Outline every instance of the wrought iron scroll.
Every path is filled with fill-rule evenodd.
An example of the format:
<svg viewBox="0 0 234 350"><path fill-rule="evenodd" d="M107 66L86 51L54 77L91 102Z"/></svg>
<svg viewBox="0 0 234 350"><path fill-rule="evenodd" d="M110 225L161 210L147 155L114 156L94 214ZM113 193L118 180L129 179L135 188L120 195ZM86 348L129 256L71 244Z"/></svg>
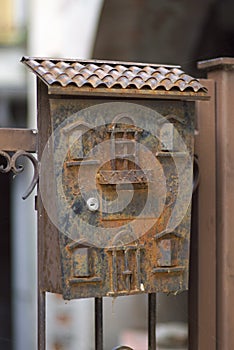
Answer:
<svg viewBox="0 0 234 350"><path fill-rule="evenodd" d="M34 170L34 172L32 180L29 186L25 192L22 197L25 200L31 194L35 187L38 181L39 175L39 171L38 162L36 158L30 153L23 150L19 150L15 152L12 156L8 153L4 151L0 150L0 156L4 158L6 162L6 165L1 164L0 167L0 172L3 173L7 173L11 171L16 175L24 171L24 166L22 165L17 165L17 161L20 157L24 157L28 158L31 162L33 166Z"/></svg>

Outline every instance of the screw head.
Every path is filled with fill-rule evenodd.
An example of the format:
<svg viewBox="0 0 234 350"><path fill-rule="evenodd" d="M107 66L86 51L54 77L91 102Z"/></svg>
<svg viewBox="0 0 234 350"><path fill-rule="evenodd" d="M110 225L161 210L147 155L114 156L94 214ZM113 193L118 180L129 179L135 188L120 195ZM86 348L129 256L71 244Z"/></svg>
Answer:
<svg viewBox="0 0 234 350"><path fill-rule="evenodd" d="M88 209L91 211L95 211L98 210L99 206L99 203L97 198L92 197L88 199L87 202Z"/></svg>

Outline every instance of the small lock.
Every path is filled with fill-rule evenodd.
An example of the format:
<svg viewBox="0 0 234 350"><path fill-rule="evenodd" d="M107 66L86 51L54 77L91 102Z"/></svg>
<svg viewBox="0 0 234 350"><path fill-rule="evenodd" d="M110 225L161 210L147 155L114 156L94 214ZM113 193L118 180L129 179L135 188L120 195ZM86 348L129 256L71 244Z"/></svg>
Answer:
<svg viewBox="0 0 234 350"><path fill-rule="evenodd" d="M98 210L99 206L99 203L97 198L92 197L88 199L87 202L88 209L91 211L95 211Z"/></svg>

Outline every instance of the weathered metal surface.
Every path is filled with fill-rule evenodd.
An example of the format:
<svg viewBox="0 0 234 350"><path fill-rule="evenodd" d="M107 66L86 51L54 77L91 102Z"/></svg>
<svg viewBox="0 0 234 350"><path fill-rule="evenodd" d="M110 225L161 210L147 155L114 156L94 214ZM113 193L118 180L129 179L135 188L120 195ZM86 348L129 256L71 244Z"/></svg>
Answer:
<svg viewBox="0 0 234 350"><path fill-rule="evenodd" d="M45 208L44 208L40 192L40 178L39 180L37 204L38 226L38 286L39 290L52 292L55 293L61 293L62 290L61 285L61 266L60 259L59 236L58 230L51 221ZM45 118L38 118L38 133L40 136L38 140L38 160L40 161L47 142L51 134L51 121L50 117L45 122ZM37 85L37 92L38 96L37 101L38 115L45 116L50 116L49 102L47 98L47 88L38 78ZM48 163L47 172L47 184L49 189L51 190L53 182L54 172L53 174L53 169Z"/></svg>
<svg viewBox="0 0 234 350"><path fill-rule="evenodd" d="M159 291L176 293L187 288L189 251L190 207L186 212L180 225L171 231L166 228L178 196L178 176L174 158L182 167L188 156L193 154L193 130L194 104L190 102L171 101L169 109L166 101L135 101L139 108L151 107L164 118L159 127L158 133L160 140L149 132L134 126L115 122L116 114L110 124L103 113L101 116L102 120L100 127L98 123L98 116L90 114L83 122L78 117L78 112L91 106L100 105L106 100L94 99L87 100L55 99L51 98L50 103L52 127L54 131L62 125L57 140L55 136L54 162L60 158L63 140L67 140L68 148L62 164L62 187L56 182L58 218L62 232L71 232L66 235L60 234L63 297L67 299L88 297L113 296L143 293L152 293ZM134 193L130 204L123 210L108 213L105 207L109 201L113 202L116 195L116 185L120 186L122 196L128 195L129 185L133 186ZM171 121L178 132L182 136L188 150L187 155L181 147L176 135L169 141L165 129ZM160 206L164 177L166 193L165 206L157 221L148 231L144 231L146 223L157 215ZM153 168L143 151L137 148L135 144L140 144L151 151L158 163L158 168ZM78 224L78 219L105 230L104 236L93 232L84 231L84 226ZM100 142L110 142L101 157L111 160L102 163L94 149ZM152 197L156 199L140 218L139 216L147 200L148 187L151 182ZM95 181L101 200L95 197L90 180L95 172ZM79 187L78 176L84 177L84 194ZM68 217L64 207L65 202L72 210L72 214ZM77 115L71 124L68 116ZM172 151L171 156L165 149L166 144ZM182 180L189 186L190 178ZM141 162L141 168L138 168L136 158ZM145 116L146 130L150 129ZM135 228L130 225L135 219L136 223ZM160 133L160 127L164 127L162 137ZM107 109L106 115L114 112ZM110 231L115 228L115 235ZM83 134L79 133L82 128Z"/></svg>
<svg viewBox="0 0 234 350"><path fill-rule="evenodd" d="M23 57L22 62L28 66L35 74L47 84L51 93L58 93L63 94L68 92L72 94L76 91L80 92L83 88L86 93L90 92L90 87L95 91L100 93L105 92L114 92L119 93L118 89L123 89L128 93L132 90L135 95L137 90L142 91L149 95L149 90L153 91L156 97L157 93L171 96L174 95L187 97L192 96L196 97L201 96L205 97L207 91L205 87L200 84L199 80L188 75L178 66L164 66L149 64L130 63L126 62L92 61L64 59L52 59Z"/></svg>
<svg viewBox="0 0 234 350"><path fill-rule="evenodd" d="M173 266L177 266L177 253L178 249L177 244L177 240L171 239L162 239L158 242L159 254L159 255L157 263L159 267L165 267L169 266L169 267Z"/></svg>
<svg viewBox="0 0 234 350"><path fill-rule="evenodd" d="M28 152L33 152L34 154L37 150L37 141L38 137L37 130L33 129L27 129L7 128L0 128L0 150L9 151L13 151L24 150Z"/></svg>
<svg viewBox="0 0 234 350"><path fill-rule="evenodd" d="M152 100L158 99L179 100L177 99L190 101L193 100L209 100L209 97L206 92L200 92L196 93L189 89L185 91L181 92L173 89L167 91L163 89L154 90L144 89L131 88L127 89L117 88L107 88L101 87L93 88L84 86L84 87L79 88L70 85L64 88L60 86L53 85L48 87L49 95L56 95L83 96L87 97L97 95L97 96L109 98L111 93L114 97L122 98L124 93L124 98L139 98L154 99Z"/></svg>

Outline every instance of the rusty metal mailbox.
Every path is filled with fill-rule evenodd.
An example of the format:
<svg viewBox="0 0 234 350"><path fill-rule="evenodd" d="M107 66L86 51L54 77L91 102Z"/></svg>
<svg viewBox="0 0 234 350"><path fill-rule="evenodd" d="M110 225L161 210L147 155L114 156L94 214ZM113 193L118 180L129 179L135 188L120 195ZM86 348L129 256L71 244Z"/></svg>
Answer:
<svg viewBox="0 0 234 350"><path fill-rule="evenodd" d="M188 288L189 243L190 239L190 216L193 176L193 157L194 111L195 100L205 98L206 90L199 81L187 75L177 66L166 66L121 62L83 61L24 57L22 61L37 75L38 113L38 127L39 137L38 154L40 165L39 194L37 201L39 232L39 282L41 290L62 293L65 299L128 295L141 293L170 292L176 293Z"/></svg>

